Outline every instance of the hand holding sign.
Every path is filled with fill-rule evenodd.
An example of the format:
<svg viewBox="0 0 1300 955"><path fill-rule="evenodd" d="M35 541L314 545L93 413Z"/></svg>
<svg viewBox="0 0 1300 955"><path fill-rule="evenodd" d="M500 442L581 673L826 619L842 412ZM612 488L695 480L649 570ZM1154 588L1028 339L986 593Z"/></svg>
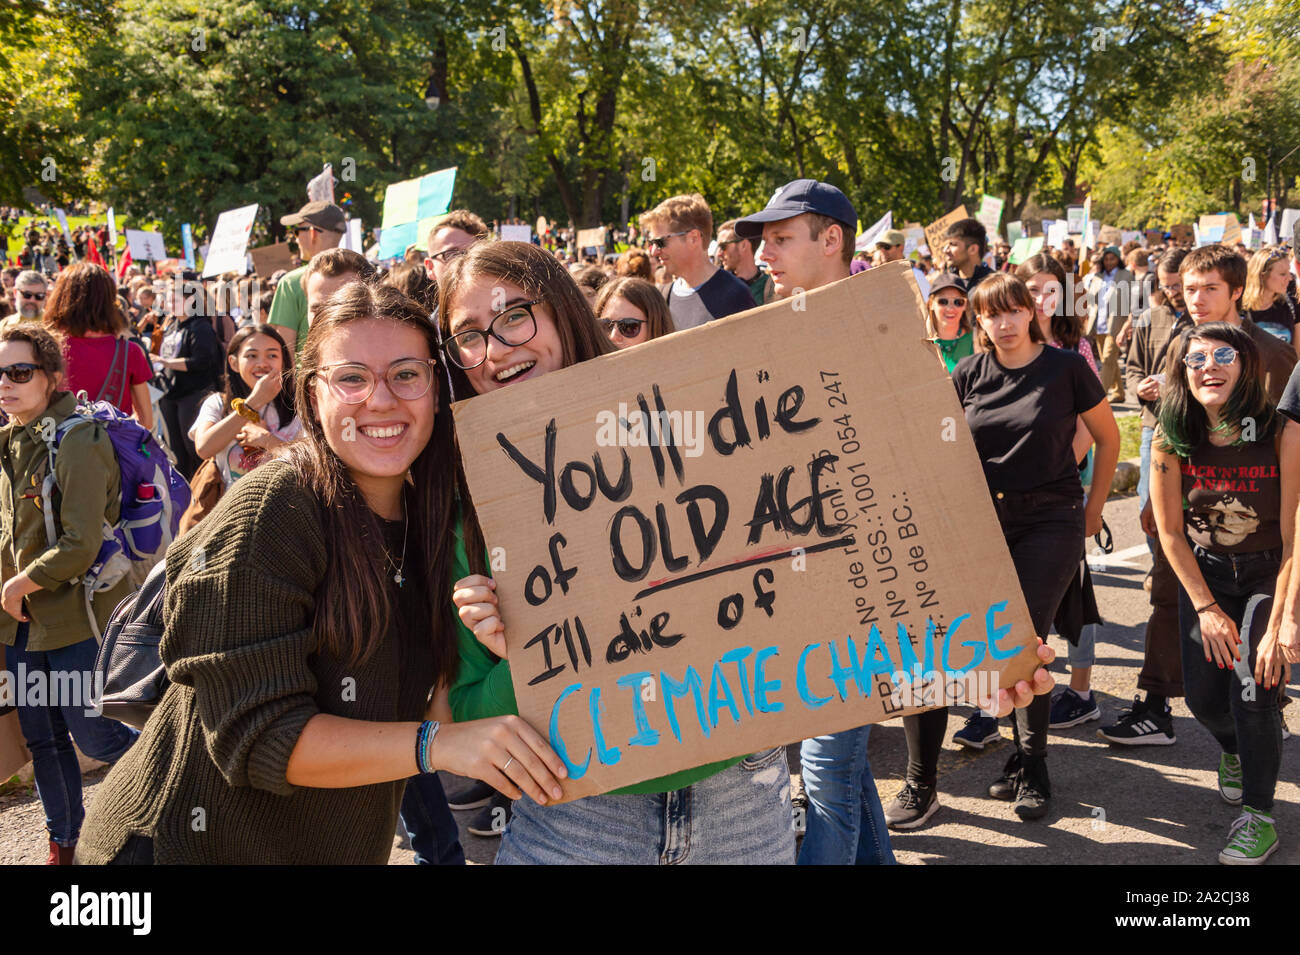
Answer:
<svg viewBox="0 0 1300 955"><path fill-rule="evenodd" d="M500 659L508 659L508 654L504 626L500 618L495 590L496 582L492 578L479 575L472 575L454 583L453 600L461 620L487 649Z"/></svg>

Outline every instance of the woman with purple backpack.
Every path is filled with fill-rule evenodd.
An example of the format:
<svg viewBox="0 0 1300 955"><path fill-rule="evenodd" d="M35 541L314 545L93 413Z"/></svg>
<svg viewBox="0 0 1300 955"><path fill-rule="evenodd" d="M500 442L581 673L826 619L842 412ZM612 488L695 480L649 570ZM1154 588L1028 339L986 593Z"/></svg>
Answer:
<svg viewBox="0 0 1300 955"><path fill-rule="evenodd" d="M104 525L117 523L122 505L121 474L112 442L102 425L80 425L60 438L54 464L56 486L77 488L73 494L43 494L51 459L46 437L77 410L75 395L61 388L66 368L59 339L38 324L26 323L0 329L0 408L9 418L0 431L0 589L0 643L5 645L5 661L24 739L33 759L36 788L45 810L49 841L49 864L71 864L84 816L80 767L73 740L86 756L112 764L124 754L138 736L136 731L96 713L90 702L98 645L94 629L102 630L117 603L132 590L129 576L94 595L88 612L86 590L79 582L100 555ZM47 507L57 528L52 544L47 525Z"/></svg>

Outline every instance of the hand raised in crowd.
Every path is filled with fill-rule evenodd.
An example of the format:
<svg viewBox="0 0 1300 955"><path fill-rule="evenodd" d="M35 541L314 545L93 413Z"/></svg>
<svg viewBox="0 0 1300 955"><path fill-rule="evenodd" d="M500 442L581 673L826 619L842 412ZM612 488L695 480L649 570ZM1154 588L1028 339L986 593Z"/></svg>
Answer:
<svg viewBox="0 0 1300 955"><path fill-rule="evenodd" d="M278 396L283 386L283 376L279 374L267 374L256 381L245 402L259 412Z"/></svg>
<svg viewBox="0 0 1300 955"><path fill-rule="evenodd" d="M479 779L511 799L518 799L522 791L540 805L563 797L563 791L558 781L568 776L565 765L541 736L516 714L466 722L442 724L428 756L435 766L458 775Z"/></svg>
<svg viewBox="0 0 1300 955"><path fill-rule="evenodd" d="M452 598L461 620L484 646L500 659L507 659L507 649L503 622L500 618L494 578L478 575L471 575L455 583Z"/></svg>

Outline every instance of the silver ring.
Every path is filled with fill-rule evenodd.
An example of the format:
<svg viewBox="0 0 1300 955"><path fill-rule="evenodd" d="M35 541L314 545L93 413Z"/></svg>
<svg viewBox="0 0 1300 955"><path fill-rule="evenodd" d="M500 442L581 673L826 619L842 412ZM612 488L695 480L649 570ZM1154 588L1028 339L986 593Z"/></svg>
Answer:
<svg viewBox="0 0 1300 955"><path fill-rule="evenodd" d="M501 768L502 773L505 773L509 765L514 761L514 757L512 755L507 761L507 763L503 765L502 770Z"/></svg>

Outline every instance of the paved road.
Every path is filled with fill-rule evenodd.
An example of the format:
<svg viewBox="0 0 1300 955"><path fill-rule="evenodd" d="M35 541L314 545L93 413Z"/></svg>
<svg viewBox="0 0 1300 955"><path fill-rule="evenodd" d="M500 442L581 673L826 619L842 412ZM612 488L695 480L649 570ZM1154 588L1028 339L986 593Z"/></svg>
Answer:
<svg viewBox="0 0 1300 955"><path fill-rule="evenodd" d="M1036 822L1021 822L1008 804L986 798L984 789L998 775L1010 749L1010 725L1003 720L1003 741L978 754L956 747L949 739L962 725L962 716L950 715L949 736L940 759L940 809L925 829L892 835L896 855L904 864L999 863L1215 864L1237 810L1220 801L1215 783L1218 746L1179 700L1172 703L1177 744L1167 747L1115 748L1096 737L1097 722L1052 734L1048 753L1054 800L1049 816ZM1093 682L1107 722L1132 698L1142 655L1143 629L1150 608L1141 583L1150 564L1138 524L1135 496L1112 498L1104 513L1114 535L1114 554L1093 574L1100 608L1107 623L1100 634ZM0 797L0 864L43 862L46 851L39 803L29 791ZM1300 737L1286 741L1275 809L1281 846L1269 864L1300 863ZM873 729L870 756L883 800L889 800L901 787L907 752L901 723L893 721ZM471 835L463 829L471 813L458 813L464 848L472 862L491 863L498 841ZM411 864L410 850L396 841L391 863ZM87 779L87 801L92 799L102 771ZM1060 683L1065 683L1064 662L1054 666ZM1054 638L1060 658L1064 660L1065 642Z"/></svg>

